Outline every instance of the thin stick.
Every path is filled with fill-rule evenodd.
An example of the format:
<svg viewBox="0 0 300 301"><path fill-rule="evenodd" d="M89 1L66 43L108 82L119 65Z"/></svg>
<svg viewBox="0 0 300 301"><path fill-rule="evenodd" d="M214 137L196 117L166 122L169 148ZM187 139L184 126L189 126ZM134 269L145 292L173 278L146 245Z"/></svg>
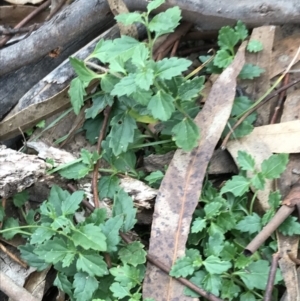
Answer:
<svg viewBox="0 0 300 301"><path fill-rule="evenodd" d="M23 268L27 269L28 267L28 265L17 257L17 256L10 251L1 243L0 244L0 249L6 254L14 261L21 265Z"/></svg>
<svg viewBox="0 0 300 301"><path fill-rule="evenodd" d="M100 159L99 161L98 159L94 167L93 174L92 185L95 208L99 208L100 204L98 193L98 180ZM97 146L97 151L100 156L101 152L101 144L103 140L105 135L111 109L110 105L109 107L108 105L104 111L104 119L100 134L99 134Z"/></svg>
<svg viewBox="0 0 300 301"><path fill-rule="evenodd" d="M272 263L270 268L268 280L265 294L264 299L264 301L271 301L272 299L272 292L274 284L274 282L278 265L279 257L280 259L280 255L277 251L277 253L273 254L272 259Z"/></svg>
<svg viewBox="0 0 300 301"><path fill-rule="evenodd" d="M23 27L26 24L34 17L49 6L51 4L51 0L47 0L47 1L43 3L43 4L38 7L28 15L13 28L16 29ZM11 36L7 36L0 40L0 48L4 46L11 38Z"/></svg>

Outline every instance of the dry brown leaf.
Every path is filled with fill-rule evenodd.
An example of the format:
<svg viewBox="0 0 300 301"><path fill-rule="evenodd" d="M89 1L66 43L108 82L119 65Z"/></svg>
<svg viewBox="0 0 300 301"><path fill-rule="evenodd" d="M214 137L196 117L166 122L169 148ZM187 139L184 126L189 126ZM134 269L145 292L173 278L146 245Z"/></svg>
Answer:
<svg viewBox="0 0 300 301"><path fill-rule="evenodd" d="M60 92L54 96L49 98L42 102L31 105L7 119L6 119L0 123L0 139L4 140L14 136L20 133L20 129L24 131L36 125L40 121L58 112L60 112L69 107L70 107L70 102L68 94L68 86Z"/></svg>
<svg viewBox="0 0 300 301"><path fill-rule="evenodd" d="M288 91L288 94L284 103L284 107L282 116L281 117L281 122L287 122L285 121L295 120L299 119L300 115L300 109L299 94L299 90L296 90L292 91Z"/></svg>
<svg viewBox="0 0 300 301"><path fill-rule="evenodd" d="M5 1L15 5L22 5L28 3L33 4L37 4L43 2L43 0L5 0Z"/></svg>
<svg viewBox="0 0 300 301"><path fill-rule="evenodd" d="M242 87L246 90L247 95L251 95L251 99L256 100L260 98L270 87L270 80L271 58L275 32L275 26L261 26L263 27L254 28L250 38L250 42L255 40L260 41L263 45L263 50L259 52L255 53L246 52L246 63L254 64L265 70L259 77L252 80L245 80L241 82ZM270 117L271 110L271 106L272 102L268 102L257 110L258 116L256 123L257 125L261 125L268 124Z"/></svg>
<svg viewBox="0 0 300 301"><path fill-rule="evenodd" d="M243 43L240 48L233 62L219 77L214 84L202 111L196 116L195 121L201 130L201 138L198 146L192 151L187 153L181 150L177 150L164 178L161 185L156 201L151 234L149 253L166 265L170 267L173 265L177 258L183 256L185 252L185 246L189 232L192 215L198 203L207 166L217 143L229 117L235 95L236 79L244 63L244 57L245 43ZM143 294L144 298L151 297L157 301L164 300L191 300L192 298L185 296L183 293L184 286L164 273L153 265L149 264L147 270L143 288Z"/></svg>
<svg viewBox="0 0 300 301"><path fill-rule="evenodd" d="M272 57L272 67L273 67L270 74L270 78L272 78L277 75L283 72L287 67L295 56L299 47L300 43L300 34L296 34L280 40L275 43L274 44L274 51ZM300 54L295 61L296 64L300 59Z"/></svg>
<svg viewBox="0 0 300 301"><path fill-rule="evenodd" d="M259 127L254 128L252 133L234 142L234 140L229 143L257 144L263 142L269 149L273 153L300 153L300 120L296 120L294 121L284 122L276 124L267 125Z"/></svg>
<svg viewBox="0 0 300 301"><path fill-rule="evenodd" d="M107 0L108 3L112 12L115 16L124 13L128 13L129 11L126 5L123 0ZM138 38L138 32L136 27L134 24L126 26L121 23L118 23L118 25L120 30L120 34L123 35L132 36L130 37Z"/></svg>

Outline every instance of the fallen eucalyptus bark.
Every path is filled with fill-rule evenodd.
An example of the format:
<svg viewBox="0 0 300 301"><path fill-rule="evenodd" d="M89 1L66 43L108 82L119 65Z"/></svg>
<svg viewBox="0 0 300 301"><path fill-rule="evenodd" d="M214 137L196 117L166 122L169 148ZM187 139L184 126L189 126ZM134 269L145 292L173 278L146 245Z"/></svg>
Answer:
<svg viewBox="0 0 300 301"><path fill-rule="evenodd" d="M0 76L17 69L38 59L57 47L64 45L80 36L85 30L84 23L94 24L101 22L111 14L107 2L103 0L91 0L87 1L81 0L77 0L40 28L32 35L26 39L12 46L6 48L0 51L1 61L6 63L0 67ZM241 20L250 26L256 26L268 24L276 24L299 23L300 17L300 2L296 0L283 1L263 0L252 1L242 0L234 0L229 3L225 1L197 0L170 0L158 9L163 10L171 6L177 5L182 9L184 19L194 23L204 29L218 29L224 25L233 25L237 20ZM126 0L125 2L130 11L139 10L145 10L148 3L146 0Z"/></svg>

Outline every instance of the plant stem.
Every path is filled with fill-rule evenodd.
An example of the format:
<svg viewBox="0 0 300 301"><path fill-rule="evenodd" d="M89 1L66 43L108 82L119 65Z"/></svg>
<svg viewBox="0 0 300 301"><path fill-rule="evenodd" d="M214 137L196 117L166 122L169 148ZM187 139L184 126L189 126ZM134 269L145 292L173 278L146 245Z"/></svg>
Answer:
<svg viewBox="0 0 300 301"><path fill-rule="evenodd" d="M253 211L253 208L256 197L258 192L256 191L253 196L251 201L249 210L249 214L252 215Z"/></svg>
<svg viewBox="0 0 300 301"><path fill-rule="evenodd" d="M152 142L141 144L135 145L129 148L130 149L135 149L144 147L157 145L167 143L173 142L172 141L170 138L169 140L165 140Z"/></svg>

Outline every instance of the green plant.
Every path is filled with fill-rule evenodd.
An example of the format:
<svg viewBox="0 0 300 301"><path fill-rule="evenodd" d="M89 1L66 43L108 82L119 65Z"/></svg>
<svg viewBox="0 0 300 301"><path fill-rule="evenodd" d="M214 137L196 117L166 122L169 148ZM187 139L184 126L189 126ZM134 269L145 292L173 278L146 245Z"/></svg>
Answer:
<svg viewBox="0 0 300 301"><path fill-rule="evenodd" d="M106 140L114 156L118 156L139 145L146 139L153 141L153 136L146 136L141 133L144 124L159 122L164 136L168 132L178 147L188 151L197 145L200 133L193 120L199 109L195 102L203 88L204 76L197 76L188 81L182 74L192 64L188 59L174 57L155 62L152 58L153 45L159 36L171 32L178 26L181 15L180 9L176 6L156 15L150 20L149 13L165 1L158 0L149 2L146 13L130 13L117 16L116 20L126 25L132 24L137 22L145 25L148 38L147 43L137 41L133 38L126 36L113 40L100 40L95 49L84 62L74 58L69 59L78 76L71 83L69 92L74 111L78 114L84 102L86 94L85 89L91 81L99 80L100 88L92 97L93 105L85 111L88 121L84 128L89 132L95 133L94 138L99 132L93 130L104 120L100 112L107 106L111 106L110 130ZM94 64L95 59L99 60L102 65ZM95 120L96 116L100 116L96 123ZM93 69L101 72L97 74Z"/></svg>
<svg viewBox="0 0 300 301"><path fill-rule="evenodd" d="M235 54L235 48L240 42L245 40L248 36L248 31L245 25L239 20L234 28L227 26L222 27L219 32L218 37L218 44L220 48L217 52L212 62L207 65L207 72L212 73L219 73L225 68L233 61ZM240 79L252 79L261 75L265 71L258 66L251 64L245 64L242 69L239 75ZM248 43L247 48L248 52L257 52L263 49L261 42L253 40ZM203 63L209 60L212 56L200 56L199 58Z"/></svg>
<svg viewBox="0 0 300 301"><path fill-rule="evenodd" d="M57 186L52 187L48 200L44 202L36 212L31 210L24 217L28 225L20 226L16 219L7 219L4 223L4 230L0 231L5 239L11 239L17 232L28 238L28 244L19 247L22 257L29 265L41 270L52 264L58 273L54 283L57 287L67 293L72 300L89 301L96 297L106 300L121 299L125 297L132 301L141 299L141 284L144 276L145 268L146 254L141 243L136 241L126 245L120 240L119 231L126 232L132 229L136 221L135 217L136 211L133 207L133 200L121 189L116 184L113 189L114 201L111 218L107 217L106 209L95 209L91 215L76 222L74 220L84 195L83 190L70 194ZM27 196L23 193L15 197L15 204L21 207ZM109 254L112 260L112 267L109 268L104 259L105 254ZM41 218L36 222L34 218L37 212Z"/></svg>
<svg viewBox="0 0 300 301"><path fill-rule="evenodd" d="M177 260L171 271L171 275L177 277L190 277L192 282L222 298L234 301L241 300L262 300L262 293L265 289L268 277L271 256L276 250L276 243L272 238L257 252L252 257L247 257L242 253L245 247L250 241L274 215L276 209L279 205L281 197L278 191L270 194L269 199L270 209L261 217L253 211L253 202L256 196L255 192L249 206L247 196L250 186L254 187L255 191L264 189L265 180L277 178L284 170L288 161L288 154L273 155L262 163L260 172L255 169L255 160L248 154L239 150L237 161L241 170L240 174L227 181L220 191L216 190L209 181L206 184L200 199L201 209L196 209L188 241L188 248L185 256ZM300 234L300 225L294 217L290 217L278 228L284 235ZM198 295L186 288L186 293L191 296ZM281 279L279 270L276 276L276 284ZM252 176L246 176L246 172L251 172Z"/></svg>

